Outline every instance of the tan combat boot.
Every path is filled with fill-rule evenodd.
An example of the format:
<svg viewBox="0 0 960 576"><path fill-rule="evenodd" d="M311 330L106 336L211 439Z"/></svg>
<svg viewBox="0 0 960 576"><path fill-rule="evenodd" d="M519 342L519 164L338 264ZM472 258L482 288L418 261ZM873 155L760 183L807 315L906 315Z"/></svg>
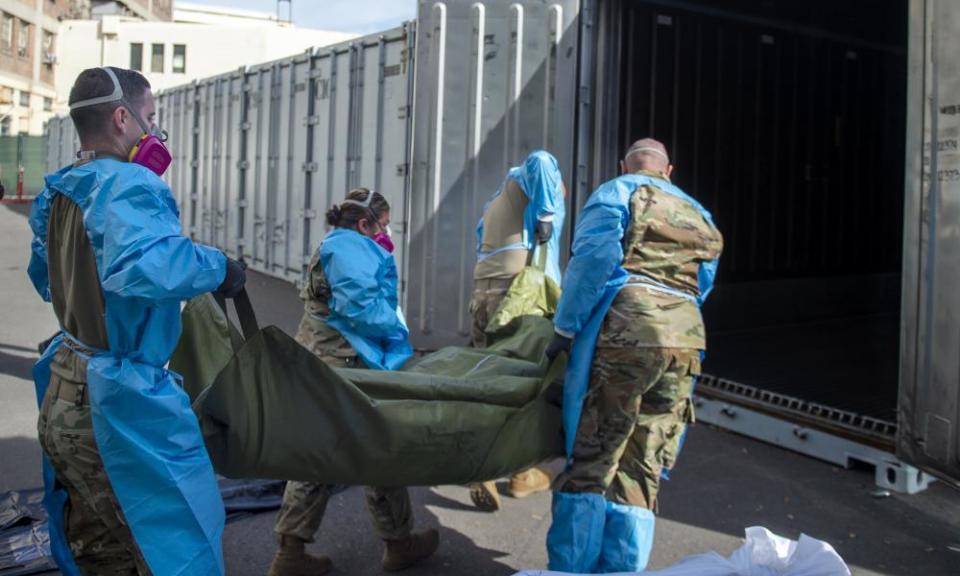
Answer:
<svg viewBox="0 0 960 576"><path fill-rule="evenodd" d="M479 510L487 512L493 512L498 511L501 507L501 500L498 490L494 481L489 481L470 485L470 497L472 501Z"/></svg>
<svg viewBox="0 0 960 576"><path fill-rule="evenodd" d="M398 571L403 570L430 556L437 550L439 543L439 532L435 529L430 529L423 532L413 534L402 540L385 540L386 547L382 562L382 566L385 571Z"/></svg>
<svg viewBox="0 0 960 576"><path fill-rule="evenodd" d="M511 477L508 490L508 493L515 498L523 498L534 493L546 491L550 489L552 478L548 473L536 467L517 473Z"/></svg>
<svg viewBox="0 0 960 576"><path fill-rule="evenodd" d="M332 568L332 562L327 556L314 556L305 552L305 541L292 536L282 535L280 539L280 545L268 572L268 576L317 576L328 573Z"/></svg>

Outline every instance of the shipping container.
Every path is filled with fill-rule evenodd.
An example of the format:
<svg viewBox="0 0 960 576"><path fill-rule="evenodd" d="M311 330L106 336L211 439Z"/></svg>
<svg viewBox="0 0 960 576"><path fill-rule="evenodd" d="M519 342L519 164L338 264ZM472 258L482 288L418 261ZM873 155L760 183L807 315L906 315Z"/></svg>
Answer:
<svg viewBox="0 0 960 576"><path fill-rule="evenodd" d="M392 206L391 217L399 266L404 265L407 240L408 159L410 142L413 23L401 27L273 62L254 65L158 94L158 124L168 131L175 161L166 177L177 197L185 232L196 240L224 248L229 256L244 259L252 269L295 282L302 280L312 255L326 231L325 209L342 199L351 188L365 186L383 193Z"/></svg>
<svg viewBox="0 0 960 576"><path fill-rule="evenodd" d="M710 344L697 398L701 419L843 465L861 460L876 466L878 483L908 492L922 489L930 479L910 464L949 478L960 478L958 415L960 411L960 303L955 289L960 271L960 102L955 101L960 77L952 47L960 34L960 3L941 0L493 0L476 2L419 0L417 21L394 30L165 91L158 99L160 124L170 132L175 161L167 177L179 200L185 231L272 275L298 282L325 229L322 213L352 186L370 186L385 193L393 206L404 306L415 346L429 348L467 342L476 222L508 169L535 148L549 149L558 158L569 191L569 223L597 185L617 175L619 158L632 140L651 135L666 143L676 167L674 180L712 211L726 241L716 291L705 308ZM76 144L68 120L51 122L48 162L52 165L70 160Z"/></svg>

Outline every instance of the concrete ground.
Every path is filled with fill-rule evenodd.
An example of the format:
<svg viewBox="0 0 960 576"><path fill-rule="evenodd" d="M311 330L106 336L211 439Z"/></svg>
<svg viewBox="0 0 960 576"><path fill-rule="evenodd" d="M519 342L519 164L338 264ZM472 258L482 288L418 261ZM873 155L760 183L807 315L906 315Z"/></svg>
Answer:
<svg viewBox="0 0 960 576"><path fill-rule="evenodd" d="M831 543L857 575L944 575L960 573L960 494L939 483L920 495L874 498L873 470L845 470L700 424L692 429L679 464L664 487L651 568L664 567L687 555L711 551L728 554L739 546L745 527L759 525L793 539L804 533ZM37 409L30 373L37 343L54 333L57 324L49 307L40 301L26 277L30 234L23 211L0 205L0 487L0 492L39 485L39 449L35 432ZM504 509L498 514L479 513L471 507L466 490L460 487L413 488L417 526L440 526L442 545L436 556L406 574L508 575L519 569L546 567L545 536L550 521L549 496L543 493L524 500L504 499ZM358 576L378 574L382 547L371 532L361 489L351 489L333 499L313 550L332 555L338 573ZM274 512L244 518L228 526L223 540L228 574L241 576L265 574L274 550L272 531ZM293 286L253 273L248 284L262 324L275 324L290 332L295 328L301 309Z"/></svg>

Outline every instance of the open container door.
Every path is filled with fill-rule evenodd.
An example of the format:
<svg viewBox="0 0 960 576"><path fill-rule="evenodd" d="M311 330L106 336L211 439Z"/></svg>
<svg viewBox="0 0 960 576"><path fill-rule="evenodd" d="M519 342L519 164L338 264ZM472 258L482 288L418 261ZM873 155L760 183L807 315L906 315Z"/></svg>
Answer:
<svg viewBox="0 0 960 576"><path fill-rule="evenodd" d="M952 0L912 0L910 10L910 32L906 191L904 252L902 346L899 411L898 455L904 460L960 485L960 315L960 129L960 63L955 56L960 43L960 4Z"/></svg>
<svg viewBox="0 0 960 576"><path fill-rule="evenodd" d="M407 262L405 273L405 312L414 343L418 348L437 348L466 341L470 331L469 306L476 246L474 231L483 207L502 182L509 167L518 165L531 150L546 149L556 156L569 189L573 173L578 46L578 0L489 0L472 3L420 0L418 12L410 214L410 253L419 255Z"/></svg>

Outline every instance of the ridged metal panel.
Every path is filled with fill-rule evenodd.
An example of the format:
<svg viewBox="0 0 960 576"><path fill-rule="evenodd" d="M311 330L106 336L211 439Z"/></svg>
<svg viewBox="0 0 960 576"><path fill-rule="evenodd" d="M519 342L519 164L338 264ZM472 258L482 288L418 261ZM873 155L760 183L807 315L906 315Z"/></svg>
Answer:
<svg viewBox="0 0 960 576"><path fill-rule="evenodd" d="M556 155L569 185L574 161L578 2L574 0L543 2L526 1L446 2L424 0L419 3L415 113L416 133L414 143L411 188L411 252L418 255L407 264L408 288L406 302L414 345L433 348L464 341L469 333L468 305L472 289L472 271L475 261L475 237L473 232L484 205L500 185L509 167L519 164L530 151L543 147Z"/></svg>
<svg viewBox="0 0 960 576"><path fill-rule="evenodd" d="M960 484L960 349L960 301L957 289L960 284L960 175L960 73L955 54L960 31L960 4L944 0L913 0L911 4L906 188L907 192L904 243L903 305L898 454L904 459Z"/></svg>
<svg viewBox="0 0 960 576"><path fill-rule="evenodd" d="M71 119L67 116L59 116L49 119L47 131L47 169L48 173L56 171L70 163L74 162L79 146L79 141Z"/></svg>
<svg viewBox="0 0 960 576"><path fill-rule="evenodd" d="M61 118L55 117L48 122L46 130L47 148L46 169L48 173L54 172L60 167L59 152L60 148L59 143L61 132Z"/></svg>
<svg viewBox="0 0 960 576"><path fill-rule="evenodd" d="M178 204L184 233L199 242L219 247L233 258L243 257L252 269L295 282L303 279L310 259L328 229L323 216L330 205L341 201L352 187L365 186L383 193L391 204L396 257L402 268L407 242L408 161L411 133L413 23L377 34L194 82L156 94L157 124L168 132L173 162L165 177ZM50 120L47 141L47 166L51 172L72 161L79 146L68 115Z"/></svg>

